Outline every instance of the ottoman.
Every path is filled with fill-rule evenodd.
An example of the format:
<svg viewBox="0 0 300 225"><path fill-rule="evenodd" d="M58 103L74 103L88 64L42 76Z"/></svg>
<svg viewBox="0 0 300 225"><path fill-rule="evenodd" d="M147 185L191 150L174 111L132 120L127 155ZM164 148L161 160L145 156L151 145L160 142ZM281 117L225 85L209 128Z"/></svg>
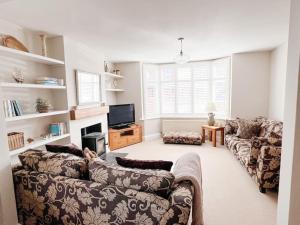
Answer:
<svg viewBox="0 0 300 225"><path fill-rule="evenodd" d="M196 132L166 132L163 136L163 142L166 144L186 144L197 145L201 145L202 143L202 137L200 133Z"/></svg>

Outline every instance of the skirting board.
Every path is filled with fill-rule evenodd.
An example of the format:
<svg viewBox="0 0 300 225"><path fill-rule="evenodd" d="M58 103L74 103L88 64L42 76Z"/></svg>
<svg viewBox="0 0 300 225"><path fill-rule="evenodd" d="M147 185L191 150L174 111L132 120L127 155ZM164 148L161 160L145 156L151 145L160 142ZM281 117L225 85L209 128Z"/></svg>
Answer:
<svg viewBox="0 0 300 225"><path fill-rule="evenodd" d="M148 141L157 139L161 138L161 133L156 133L148 135L147 135L143 137L144 141Z"/></svg>

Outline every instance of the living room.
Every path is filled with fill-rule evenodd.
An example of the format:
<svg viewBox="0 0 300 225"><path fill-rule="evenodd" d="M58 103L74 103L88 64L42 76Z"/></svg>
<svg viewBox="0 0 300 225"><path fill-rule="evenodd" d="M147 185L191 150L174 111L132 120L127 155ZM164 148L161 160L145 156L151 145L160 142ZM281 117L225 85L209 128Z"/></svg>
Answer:
<svg viewBox="0 0 300 225"><path fill-rule="evenodd" d="M0 202L0 224L189 224L222 225L227 224L260 225L300 225L297 209L299 205L298 146L298 123L299 37L300 5L297 0L286 1L256 0L251 2L232 0L228 2L195 0L185 1L98 1L66 0L62 1L9 0L0 2L0 101L3 106L0 115L1 143ZM158 187L143 180L147 176L163 177L159 184L169 187Z"/></svg>

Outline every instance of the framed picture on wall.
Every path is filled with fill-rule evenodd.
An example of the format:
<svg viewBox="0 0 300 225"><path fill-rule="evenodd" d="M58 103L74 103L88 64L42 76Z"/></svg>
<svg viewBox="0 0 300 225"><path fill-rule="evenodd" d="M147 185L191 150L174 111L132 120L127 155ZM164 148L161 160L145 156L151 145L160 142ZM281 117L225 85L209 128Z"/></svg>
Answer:
<svg viewBox="0 0 300 225"><path fill-rule="evenodd" d="M99 74L91 73L78 70L76 70L76 80L77 100L77 104L79 105L100 104L101 102L101 75Z"/></svg>

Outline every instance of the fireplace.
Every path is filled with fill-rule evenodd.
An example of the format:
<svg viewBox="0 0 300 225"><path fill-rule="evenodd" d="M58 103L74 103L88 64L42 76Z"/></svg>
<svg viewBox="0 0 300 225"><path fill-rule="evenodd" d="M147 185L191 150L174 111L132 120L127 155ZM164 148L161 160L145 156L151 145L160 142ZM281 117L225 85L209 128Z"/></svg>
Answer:
<svg viewBox="0 0 300 225"><path fill-rule="evenodd" d="M106 151L106 146L105 133L102 133L101 124L102 123L98 123L81 129L82 149L86 148L86 147L93 151L95 151L99 156L105 153Z"/></svg>

